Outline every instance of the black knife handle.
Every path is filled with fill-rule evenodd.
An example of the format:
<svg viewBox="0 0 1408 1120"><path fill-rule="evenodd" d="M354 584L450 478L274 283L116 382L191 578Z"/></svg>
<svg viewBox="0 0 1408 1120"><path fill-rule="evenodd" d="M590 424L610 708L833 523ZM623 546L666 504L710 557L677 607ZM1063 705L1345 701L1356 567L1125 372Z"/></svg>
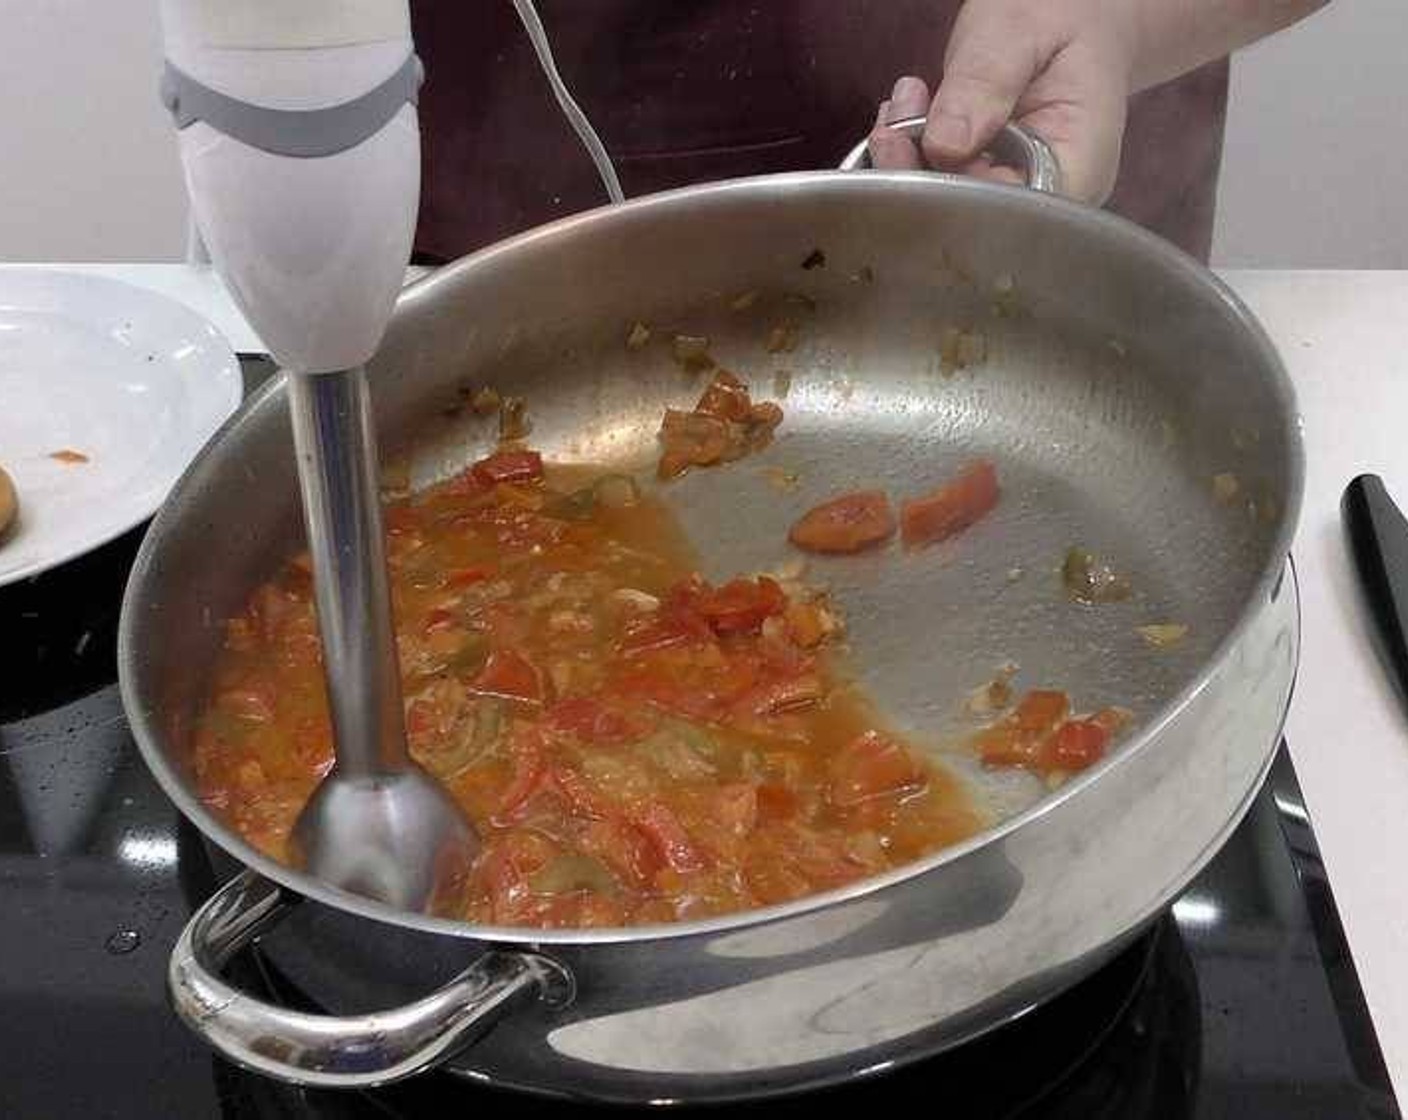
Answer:
<svg viewBox="0 0 1408 1120"><path fill-rule="evenodd" d="M1381 478L1368 473L1352 479L1342 497L1342 513L1350 550L1373 624L1372 630L1380 657L1404 703L1408 707L1408 520L1390 497Z"/></svg>

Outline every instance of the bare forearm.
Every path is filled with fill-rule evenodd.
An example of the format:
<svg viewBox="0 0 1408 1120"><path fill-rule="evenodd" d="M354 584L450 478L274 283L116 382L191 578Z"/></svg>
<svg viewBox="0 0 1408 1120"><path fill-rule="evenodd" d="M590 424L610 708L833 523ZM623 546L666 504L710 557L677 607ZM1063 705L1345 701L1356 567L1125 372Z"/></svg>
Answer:
<svg viewBox="0 0 1408 1120"><path fill-rule="evenodd" d="M1114 4L1128 8L1132 51L1131 88L1136 91L1166 81L1292 24L1323 6L1329 0L1113 0Z"/></svg>

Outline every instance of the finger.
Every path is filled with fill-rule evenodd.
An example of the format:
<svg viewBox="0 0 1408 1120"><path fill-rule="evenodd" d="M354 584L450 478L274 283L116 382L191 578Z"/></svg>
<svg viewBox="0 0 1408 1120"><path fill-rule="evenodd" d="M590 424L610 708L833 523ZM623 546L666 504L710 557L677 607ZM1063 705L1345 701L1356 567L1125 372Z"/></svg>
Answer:
<svg viewBox="0 0 1408 1120"><path fill-rule="evenodd" d="M912 139L882 124L878 124L870 135L868 142L872 165L877 168L891 170L917 170L923 167L918 147Z"/></svg>
<svg viewBox="0 0 1408 1120"><path fill-rule="evenodd" d="M888 123L922 115L929 98L927 86L918 78L903 77L896 82L890 98L882 102L877 113L875 126L869 138L869 146L872 164L877 168L897 170L920 170L923 166L917 144L908 137L887 127Z"/></svg>
<svg viewBox="0 0 1408 1120"><path fill-rule="evenodd" d="M886 124L925 115L930 102L930 94L926 83L914 76L903 76L896 81L888 103L889 107L888 114L885 118Z"/></svg>
<svg viewBox="0 0 1408 1120"><path fill-rule="evenodd" d="M951 42L943 77L934 98L922 142L923 153L932 163L942 166L960 165L973 159L1011 116L1016 102L1046 63L1033 38L999 9L972 4L965 6Z"/></svg>

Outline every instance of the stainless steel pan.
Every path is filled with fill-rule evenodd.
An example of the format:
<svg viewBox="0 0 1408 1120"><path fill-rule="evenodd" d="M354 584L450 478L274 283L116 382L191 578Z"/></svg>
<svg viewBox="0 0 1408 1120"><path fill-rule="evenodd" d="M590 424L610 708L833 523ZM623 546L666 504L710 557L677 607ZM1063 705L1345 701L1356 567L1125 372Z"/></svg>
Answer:
<svg viewBox="0 0 1408 1120"><path fill-rule="evenodd" d="M938 484L975 455L997 462L1005 494L997 512L956 541L918 554L879 553L812 563L846 610L859 674L894 719L940 750L962 724L957 702L1005 661L1021 665L1021 685L1065 687L1082 710L1113 703L1134 709L1139 723L1110 759L1053 793L1025 774L984 772L959 752L945 755L991 811L990 829L899 873L778 908L674 927L584 932L485 928L383 908L263 858L200 805L189 774L190 730L222 638L221 623L300 541L297 493L283 386L256 394L191 469L152 526L127 589L119 653L124 699L146 759L168 793L204 833L250 869L194 918L171 962L176 1010L233 1059L276 1076L333 1085L384 1082L438 1063L499 1083L621 1100L717 1099L785 1090L854 1075L953 1045L1023 1012L1099 964L1172 899L1233 829L1267 769L1291 686L1298 638L1294 588L1282 575L1301 492L1301 445L1292 394L1277 356L1245 309L1210 273L1158 239L1118 219L1039 192L919 173L792 174L690 188L565 220L491 248L440 271L405 293L372 375L384 445L412 448L422 480L456 469L493 440L483 421L443 415L463 383L489 383L529 400L535 444L557 458L648 465L663 408L692 402L700 387L669 355L672 332L708 335L713 355L769 398L777 373L791 373L780 437L762 456L690 475L664 490L715 576L773 566L786 557L785 527L816 500L865 484L906 496ZM341 1018L295 1015L234 992L217 975L224 957L287 913L294 897L313 898L265 948ZM1087 608L1064 595L1058 568L1073 544L1100 553L1134 582L1130 602ZM987 359L949 377L941 369L941 338L953 325L985 335ZM1151 650L1134 628L1159 621L1188 624L1189 638L1175 649ZM764 344L779 324L796 325L796 350L771 355ZM623 341L638 320L663 341L634 352ZM797 472L795 493L768 485L765 466Z"/></svg>

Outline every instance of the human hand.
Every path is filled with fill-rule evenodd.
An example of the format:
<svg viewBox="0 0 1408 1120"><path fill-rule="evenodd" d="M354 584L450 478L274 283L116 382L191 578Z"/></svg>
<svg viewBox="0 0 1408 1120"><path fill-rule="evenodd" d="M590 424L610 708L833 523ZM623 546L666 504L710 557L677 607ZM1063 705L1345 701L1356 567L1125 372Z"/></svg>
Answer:
<svg viewBox="0 0 1408 1120"><path fill-rule="evenodd" d="M956 21L945 56L943 78L931 101L928 86L916 76L901 77L880 107L870 141L872 160L876 167L898 169L937 168L1005 182L1022 182L1019 172L993 163L982 151L1009 119L1024 124L1048 142L1061 166L1064 194L1094 204L1102 203L1112 190L1117 172L1131 79L1133 33L1116 15L1121 6L1093 0L968 0ZM928 120L919 144L884 127L888 123L925 114Z"/></svg>

